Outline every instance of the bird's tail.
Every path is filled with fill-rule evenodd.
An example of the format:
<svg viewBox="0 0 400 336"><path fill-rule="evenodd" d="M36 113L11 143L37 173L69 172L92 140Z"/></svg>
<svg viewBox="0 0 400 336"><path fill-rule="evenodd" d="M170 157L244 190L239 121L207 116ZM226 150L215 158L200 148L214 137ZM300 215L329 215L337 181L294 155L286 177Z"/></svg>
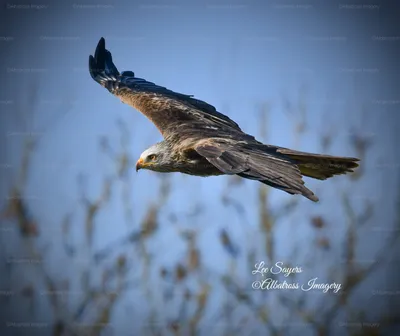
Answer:
<svg viewBox="0 0 400 336"><path fill-rule="evenodd" d="M299 168L302 175L320 180L324 180L333 176L353 172L353 169L357 168L359 159L350 157L341 157L301 152L283 148L278 150L281 153L288 157L295 162Z"/></svg>
<svg viewBox="0 0 400 336"><path fill-rule="evenodd" d="M345 157L340 157L302 152L280 147L268 146L268 150L263 151L267 155L260 159L258 164L254 163L255 157L253 152L251 156L252 165L251 169L238 175L246 178L257 179L261 182L268 185L282 190L292 194L301 194L305 197L313 201L318 201L318 197L309 189L304 184L301 176L305 176L321 180L324 180L333 176L353 172L354 168L358 167L357 158ZM269 155L272 148L275 154ZM262 178L256 177L252 177L261 174ZM272 168L272 173L267 167Z"/></svg>

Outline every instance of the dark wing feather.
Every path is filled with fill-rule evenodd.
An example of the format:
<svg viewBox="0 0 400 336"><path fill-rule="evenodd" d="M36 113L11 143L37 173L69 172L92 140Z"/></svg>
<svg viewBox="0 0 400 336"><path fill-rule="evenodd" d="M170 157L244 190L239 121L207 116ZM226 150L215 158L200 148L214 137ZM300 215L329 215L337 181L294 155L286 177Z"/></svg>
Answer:
<svg viewBox="0 0 400 336"><path fill-rule="evenodd" d="M132 71L119 72L113 62L111 53L105 47L105 41L102 37L97 46L94 57L89 55L89 70L92 78L126 103L140 111L152 121L163 135L165 137L171 136L171 133L182 130L182 127L193 128L194 123L198 122L206 126L217 128L227 128L241 131L239 125L220 112L216 111L215 107L203 101L196 99L191 95L181 94L160 86L141 78L136 77Z"/></svg>
<svg viewBox="0 0 400 336"><path fill-rule="evenodd" d="M217 139L206 139L199 142L194 148L198 153L206 158L213 165L226 174L235 174L248 179L257 180L268 185L282 190L292 194L300 194L314 201L318 201L318 199L311 190L305 187L302 179L302 175L298 167L290 158L286 157L278 152L276 147L263 146L262 144L250 143L243 141L235 141L215 138Z"/></svg>

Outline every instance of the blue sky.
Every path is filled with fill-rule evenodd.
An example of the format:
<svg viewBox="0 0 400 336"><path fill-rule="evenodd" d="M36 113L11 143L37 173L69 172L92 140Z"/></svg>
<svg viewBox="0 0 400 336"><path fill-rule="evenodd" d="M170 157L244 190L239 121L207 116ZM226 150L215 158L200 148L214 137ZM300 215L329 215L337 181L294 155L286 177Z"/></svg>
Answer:
<svg viewBox="0 0 400 336"><path fill-rule="evenodd" d="M69 3L47 5L41 9L19 9L9 6L6 11L10 21L1 34L13 39L3 39L2 66L7 84L1 98L4 111L1 129L6 141L5 163L16 167L20 158L21 132L43 133L33 159L26 191L31 211L40 221L42 245L52 240L47 266L55 276L60 275L60 265L68 265L66 272L73 278L79 271L66 258L59 246L62 218L72 212L75 242L81 241L84 211L79 196L77 175L86 175L88 197L98 197L104 178L115 176L115 162L100 150L99 139L105 135L116 152L121 152L119 119L130 132L127 148L132 161L129 179L115 184L110 201L96 220L95 247L101 248L139 226L150 204L157 200L161 176L147 171L134 172L134 164L142 151L162 138L157 129L143 116L111 95L91 78L87 68L88 56L93 53L100 37L104 37L118 69L134 71L136 75L178 92L190 94L211 104L240 124L243 130L268 143L311 152L322 152L321 136L327 133L333 134L333 142L326 155L357 156L350 140L355 133L372 138L372 144L364 162L365 173L360 181L353 182L345 175L326 181L305 180L307 184L322 200L316 205L302 197L295 211L282 219L276 229L277 258L289 258L294 244L307 244L314 233L308 223L312 215L325 215L331 224L331 239L339 252L346 225L340 194L352 189L349 196L356 210L361 210L367 200L378 206L370 225L380 226L393 221L399 163L393 153L397 135L394 114L398 107L398 94L392 82L396 72L390 50L392 41L381 38L390 33L375 10L349 10L334 3L322 5L315 1L304 7L290 7L266 2L188 4L175 2L115 4ZM199 231L199 245L206 269L217 274L228 267L228 257L219 244L218 231L226 228L243 252L259 243L258 258L264 258L263 241L259 236L258 184L250 180L230 189L229 196L244 206L246 223L229 207L222 206L221 195L228 186L228 177L200 178L176 174L167 176L172 185L171 194L160 214L162 226L147 247L155 257L154 272L162 265L174 265L185 253L187 247L177 234L177 227ZM306 109L306 129L298 142L293 131L302 103ZM10 113L20 103L27 112L26 127L22 132ZM121 195L124 187L131 191L132 222L126 222ZM270 190L270 208L275 209L293 197L280 191ZM266 138L260 138L260 108L262 104L270 105ZM358 247L364 255L380 246L386 233L371 245L367 240ZM241 254L237 276L245 284L249 275L245 266L245 256ZM34 107L29 104L27 91L36 86L38 98ZM171 225L166 218L172 213L182 214L177 225ZM200 205L204 211L191 219L185 215ZM14 179L3 178L6 195ZM322 272L324 263L322 259L313 269ZM220 299L216 295L212 306L218 311ZM6 248L10 254L16 253L12 244ZM140 304L131 303L139 314ZM20 29L21 22L28 22L24 30ZM341 255L330 254L333 261ZM310 250L304 249L304 261ZM19 241L17 235L9 241ZM122 314L119 321L127 321Z"/></svg>

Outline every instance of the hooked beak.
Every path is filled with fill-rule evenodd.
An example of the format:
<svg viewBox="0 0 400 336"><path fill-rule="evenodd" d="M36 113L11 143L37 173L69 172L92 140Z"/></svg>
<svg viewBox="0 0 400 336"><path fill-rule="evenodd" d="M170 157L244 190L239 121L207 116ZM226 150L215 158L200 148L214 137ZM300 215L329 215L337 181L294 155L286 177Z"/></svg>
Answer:
<svg viewBox="0 0 400 336"><path fill-rule="evenodd" d="M142 158L141 158L137 161L136 166L136 172L138 172L143 166L144 162Z"/></svg>

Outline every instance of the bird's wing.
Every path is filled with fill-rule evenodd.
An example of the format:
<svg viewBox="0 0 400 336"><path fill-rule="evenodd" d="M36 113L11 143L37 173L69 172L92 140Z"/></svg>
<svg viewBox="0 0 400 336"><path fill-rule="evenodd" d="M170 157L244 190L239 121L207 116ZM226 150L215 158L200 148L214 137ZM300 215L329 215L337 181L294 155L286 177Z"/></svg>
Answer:
<svg viewBox="0 0 400 336"><path fill-rule="evenodd" d="M97 46L94 57L90 54L89 59L89 70L92 78L124 102L138 110L151 120L165 138L184 129L188 131L191 127L201 125L205 128L212 130L224 129L228 128L236 131L241 132L240 127L232 120L220 112L216 111L215 107L203 101L194 98L190 95L181 94L160 86L141 78L136 77L132 71L127 71L120 73L112 61L112 55L105 47L105 41L102 37Z"/></svg>
<svg viewBox="0 0 400 336"><path fill-rule="evenodd" d="M285 191L291 194L300 194L314 201L319 200L309 189L304 186L301 173L297 165L289 158L278 152L279 147L265 145L251 141L215 138L209 138L198 141L194 148L196 152L204 157L213 165L226 174L235 174L248 179L257 180L271 186Z"/></svg>

